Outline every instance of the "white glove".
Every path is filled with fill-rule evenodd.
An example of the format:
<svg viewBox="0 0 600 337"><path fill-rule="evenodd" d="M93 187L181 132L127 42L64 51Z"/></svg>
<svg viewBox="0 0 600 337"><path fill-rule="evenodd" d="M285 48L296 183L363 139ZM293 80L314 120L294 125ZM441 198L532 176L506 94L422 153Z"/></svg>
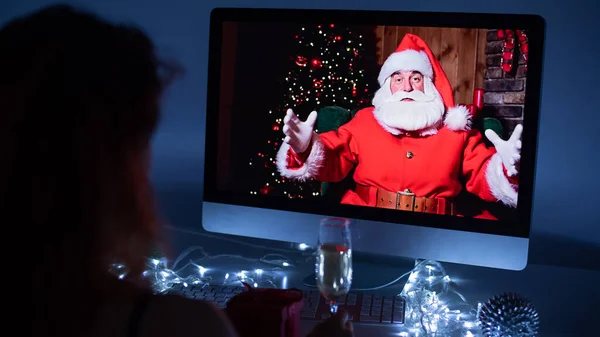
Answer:
<svg viewBox="0 0 600 337"><path fill-rule="evenodd" d="M283 132L285 135L284 142L290 145L293 151L300 154L306 151L310 145L315 123L317 119L317 112L315 111L311 112L305 122L302 122L293 111L292 109L288 109L284 121Z"/></svg>
<svg viewBox="0 0 600 337"><path fill-rule="evenodd" d="M510 137L507 141L502 140L495 132L490 129L485 131L485 135L495 147L497 152L501 159L507 171L507 175L510 177L516 176L518 172L516 165L521 160L520 152L522 144L521 137L523 128L521 124L518 124Z"/></svg>

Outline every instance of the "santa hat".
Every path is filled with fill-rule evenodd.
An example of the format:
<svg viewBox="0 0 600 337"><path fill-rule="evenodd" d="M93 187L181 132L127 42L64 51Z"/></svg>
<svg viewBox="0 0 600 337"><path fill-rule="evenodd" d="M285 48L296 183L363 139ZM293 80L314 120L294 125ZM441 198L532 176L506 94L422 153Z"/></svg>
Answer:
<svg viewBox="0 0 600 337"><path fill-rule="evenodd" d="M443 101L447 111L445 120L445 124L453 129L470 129L471 119L470 111L466 107L460 106L455 106L453 91L448 79L442 67L429 47L424 40L417 36L412 34L406 34L400 43L395 52L390 55L383 64L378 77L378 81L381 87L385 83L386 79L396 72L401 71L419 71L422 75L431 79L435 87L438 91Z"/></svg>

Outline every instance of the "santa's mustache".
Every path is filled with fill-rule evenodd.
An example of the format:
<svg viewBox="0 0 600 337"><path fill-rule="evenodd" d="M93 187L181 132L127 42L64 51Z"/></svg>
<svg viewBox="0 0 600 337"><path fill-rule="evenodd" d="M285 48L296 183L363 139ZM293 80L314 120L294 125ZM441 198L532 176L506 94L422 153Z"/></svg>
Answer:
<svg viewBox="0 0 600 337"><path fill-rule="evenodd" d="M391 95L384 100L386 102L398 102L404 100L411 100L417 102L428 102L433 101L435 97L428 95L421 91L417 90L413 90L411 91L399 91Z"/></svg>

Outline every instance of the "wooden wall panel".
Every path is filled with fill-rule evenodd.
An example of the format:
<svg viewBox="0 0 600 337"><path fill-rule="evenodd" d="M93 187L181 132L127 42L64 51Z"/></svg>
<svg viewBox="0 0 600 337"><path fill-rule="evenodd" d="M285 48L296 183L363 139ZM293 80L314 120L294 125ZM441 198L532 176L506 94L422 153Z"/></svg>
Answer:
<svg viewBox="0 0 600 337"><path fill-rule="evenodd" d="M378 62L381 66L386 58L395 51L405 34L411 33L422 37L427 43L443 68L453 88L455 103L460 104L471 104L474 89L483 87L483 79L485 68L485 48L486 30L449 28L388 26L381 26L376 29L379 40L378 47Z"/></svg>
<svg viewBox="0 0 600 337"><path fill-rule="evenodd" d="M376 46L377 52L377 62L380 66L383 62L384 58L383 52L384 48L383 47L385 43L385 36L384 31L385 27L383 26L377 26L376 30L377 48Z"/></svg>
<svg viewBox="0 0 600 337"><path fill-rule="evenodd" d="M382 54L386 57L388 56L395 51L396 47L392 42L393 41L398 41L398 32L397 27L393 26L387 26L385 27L384 28L384 39L385 43L383 45L383 50Z"/></svg>
<svg viewBox="0 0 600 337"><path fill-rule="evenodd" d="M487 39L487 29L478 29L477 31L476 38L478 47L477 48L476 67L475 88L483 88L483 84L485 75L485 72L487 68L487 59L486 55Z"/></svg>
<svg viewBox="0 0 600 337"><path fill-rule="evenodd" d="M454 93L456 101L464 104L468 103L472 103L473 97L475 79L477 74L476 72L477 58L477 29L461 29L457 31L458 39L457 48L456 71L457 73L456 82L452 83L455 91Z"/></svg>
<svg viewBox="0 0 600 337"><path fill-rule="evenodd" d="M460 32L456 29L442 29L441 31L442 41L439 59L440 63L446 74L455 94L455 103L466 103L460 101L456 95L458 78L458 45L460 42Z"/></svg>

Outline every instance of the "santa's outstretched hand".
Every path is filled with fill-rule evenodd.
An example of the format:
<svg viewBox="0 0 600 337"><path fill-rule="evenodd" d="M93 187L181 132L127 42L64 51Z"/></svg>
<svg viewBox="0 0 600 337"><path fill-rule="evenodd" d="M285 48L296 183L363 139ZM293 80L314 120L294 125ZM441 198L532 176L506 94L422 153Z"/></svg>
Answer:
<svg viewBox="0 0 600 337"><path fill-rule="evenodd" d="M511 177L518 175L517 165L521 158L520 154L522 143L521 138L523 127L519 123L515 128L509 139L505 141L500 138L493 130L489 129L485 130L485 135L494 146L504 165L508 176Z"/></svg>
<svg viewBox="0 0 600 337"><path fill-rule="evenodd" d="M317 119L317 112L315 111L310 113L305 122L301 121L292 109L288 109L284 121L283 132L285 135L284 142L290 145L293 151L299 154L304 153L308 148L310 144L314 128L315 123Z"/></svg>

